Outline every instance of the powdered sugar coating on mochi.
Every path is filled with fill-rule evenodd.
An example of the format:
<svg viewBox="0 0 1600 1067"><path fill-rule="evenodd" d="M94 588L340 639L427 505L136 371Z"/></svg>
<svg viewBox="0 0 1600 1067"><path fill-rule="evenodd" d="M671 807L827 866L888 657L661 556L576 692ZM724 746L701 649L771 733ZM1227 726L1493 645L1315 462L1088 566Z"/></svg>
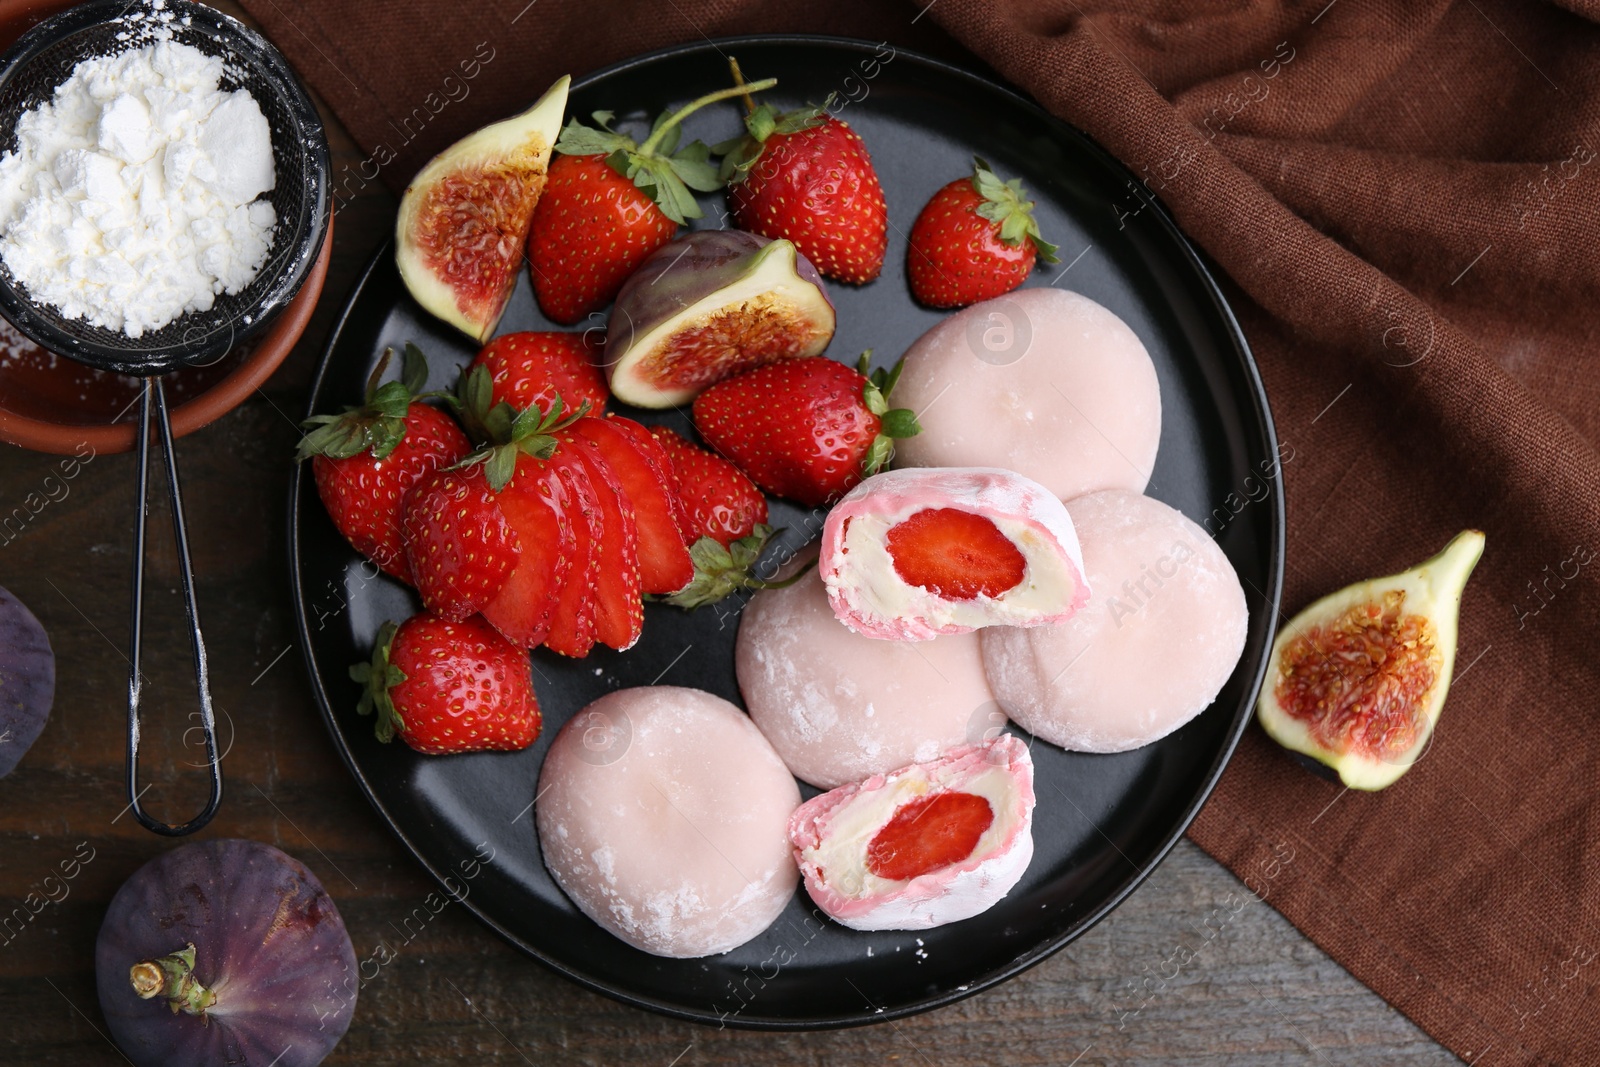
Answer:
<svg viewBox="0 0 1600 1067"><path fill-rule="evenodd" d="M1239 579L1223 552L1199 526L1162 502L1127 491L1104 491L1067 502L1080 537L1092 593L1088 606L1064 624L1027 630L997 626L983 632L981 639L986 671L998 703L1014 721L1043 739L1077 752L1119 752L1143 746L1169 734L1205 709L1232 673L1244 648L1249 615Z"/></svg>
<svg viewBox="0 0 1600 1067"><path fill-rule="evenodd" d="M1002 734L989 741L952 750L936 760L919 763L820 795L802 805L791 818L790 834L811 900L835 921L856 930L927 929L976 916L1004 898L1025 873L1034 852L1031 825L1035 801L1032 757L1026 744L1011 734ZM873 838L902 806L925 795L945 791L971 793L988 799L993 819L966 859L902 881L881 878L872 872L866 856Z"/></svg>
<svg viewBox="0 0 1600 1067"><path fill-rule="evenodd" d="M1161 428L1161 401L1156 372L1144 344L1117 315L1081 294L1050 287L1033 287L977 304L944 319L910 347L894 396L895 404L916 410L923 432L896 443L897 467L986 466L1010 469L1042 483L1061 500L1112 487L1142 493L1153 470Z"/></svg>
<svg viewBox="0 0 1600 1067"><path fill-rule="evenodd" d="M813 568L790 587L759 591L742 612L735 653L739 685L750 716L796 776L825 790L938 756L942 751L973 741L1003 723L987 686L976 634L946 635L922 644L875 640L856 634L836 619L819 576Z"/></svg>
<svg viewBox="0 0 1600 1067"><path fill-rule="evenodd" d="M536 818L544 861L562 890L595 922L630 945L661 957L690 958L726 952L758 935L774 921L792 896L799 877L787 841L787 820L801 800L796 783L770 745L742 710L713 694L689 688L654 686L619 690L595 700L565 725L550 747L539 778Z"/></svg>
<svg viewBox="0 0 1600 1067"><path fill-rule="evenodd" d="M920 641L994 625L1030 626L1065 620L1088 600L1078 539L1067 509L1044 486L1012 471L992 468L953 467L894 470L874 475L853 488L828 513L821 536L818 568L837 618L857 633L878 639ZM1026 562L1022 582L992 598L983 594L967 599L950 599L901 579L885 543L893 527L921 511L949 508L987 518L1019 551Z"/></svg>

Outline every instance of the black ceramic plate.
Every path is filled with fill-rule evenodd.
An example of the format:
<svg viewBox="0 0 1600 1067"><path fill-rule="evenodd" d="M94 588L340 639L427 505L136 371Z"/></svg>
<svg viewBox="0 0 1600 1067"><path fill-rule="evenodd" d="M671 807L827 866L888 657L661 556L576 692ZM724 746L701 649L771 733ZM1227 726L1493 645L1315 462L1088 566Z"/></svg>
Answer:
<svg viewBox="0 0 1600 1067"><path fill-rule="evenodd" d="M600 650L581 662L535 653L536 681L547 724L539 744L523 753L428 758L375 742L345 668L364 658L382 621L404 619L418 608L410 589L370 574L327 520L304 466L292 489L290 545L302 643L314 689L336 744L382 818L433 875L459 891L464 869L475 872L465 904L503 938L577 982L636 1005L696 1020L759 1028L818 1028L873 1022L946 1004L1016 974L1082 933L1132 890L1174 844L1212 788L1249 717L1271 640L1281 580L1283 504L1275 479L1276 440L1260 382L1240 330L1201 260L1159 207L1145 206L1130 173L1083 136L1013 93L967 71L884 46L817 37L714 41L642 57L589 76L572 87L570 115L606 108L636 119L728 84L726 53L736 54L748 76L780 79L773 100L786 107L840 93L843 115L864 137L882 178L892 229L884 276L864 287L832 286L840 326L829 353L844 360L869 347L890 361L941 317L910 300L903 270L908 227L935 188L967 172L975 152L1007 176L1022 176L1038 201L1042 232L1062 246L1063 266L1038 269L1029 284L1071 287L1118 313L1146 343L1159 374L1165 425L1149 493L1208 526L1238 569L1252 619L1244 658L1212 707L1187 726L1143 750L1112 756L1071 754L1036 743L1036 854L1023 880L999 905L971 920L920 933L858 933L830 923L814 912L802 889L766 934L724 956L684 961L657 958L632 949L591 923L556 888L542 865L531 811L540 761L557 729L586 702L614 688L659 683L700 687L736 701L733 612L648 606L642 641L625 654ZM322 413L359 400L364 380L384 346L416 341L431 357L436 385L446 384L474 349L408 299L386 247L376 255L335 330L312 390L309 409ZM736 132L739 114L731 103L701 111L686 132L711 144ZM500 331L545 328L524 278ZM774 522L797 530L804 515L788 505L774 506ZM719 225L721 198L706 197L704 226ZM471 867L479 847L494 860ZM683 412L664 418L686 430Z"/></svg>

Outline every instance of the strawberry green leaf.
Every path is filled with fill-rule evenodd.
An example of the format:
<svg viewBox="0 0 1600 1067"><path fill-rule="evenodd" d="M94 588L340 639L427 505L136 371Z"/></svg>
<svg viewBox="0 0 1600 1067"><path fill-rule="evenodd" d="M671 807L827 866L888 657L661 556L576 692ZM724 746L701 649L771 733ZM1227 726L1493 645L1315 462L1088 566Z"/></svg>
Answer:
<svg viewBox="0 0 1600 1067"><path fill-rule="evenodd" d="M369 449L368 427L341 415L322 415L306 419L301 426L309 431L299 443L296 458L299 462L314 455L323 455L333 459L346 459Z"/></svg>
<svg viewBox="0 0 1600 1067"><path fill-rule="evenodd" d="M385 743L392 741L396 733L404 729L404 721L394 704L389 692L390 688L407 680L406 674L390 662L391 643L398 627L391 620L383 625L378 634L370 663L357 663L348 668L350 678L363 686L363 692L357 706L357 713L364 716L376 712L375 735L380 742Z"/></svg>
<svg viewBox="0 0 1600 1067"><path fill-rule="evenodd" d="M685 588L665 598L666 602L688 610L715 603L738 591L783 588L796 582L814 564L808 563L786 579L766 580L755 577L751 572L768 543L778 531L766 524L757 524L749 536L736 540L726 548L710 536L701 536L688 549L695 568L694 576Z"/></svg>
<svg viewBox="0 0 1600 1067"><path fill-rule="evenodd" d="M401 380L413 395L420 395L426 387L428 371L425 355L415 343L407 342L403 350Z"/></svg>
<svg viewBox="0 0 1600 1067"><path fill-rule="evenodd" d="M637 148L637 142L630 136L606 128L612 117L609 112L595 112L594 117L602 128L587 127L573 118L562 131L555 145L555 150L565 155L608 155L617 151L624 151Z"/></svg>
<svg viewBox="0 0 1600 1067"><path fill-rule="evenodd" d="M893 440L887 436L879 435L874 440L868 449L863 459L862 470L863 476L869 477L884 469L892 458L894 450Z"/></svg>
<svg viewBox="0 0 1600 1067"><path fill-rule="evenodd" d="M664 215L675 223L683 224L687 219L702 217L703 213L682 180L674 171L672 163L665 159L635 155L629 155L627 175L637 187L652 197Z"/></svg>
<svg viewBox="0 0 1600 1067"><path fill-rule="evenodd" d="M889 409L886 399L877 385L869 379L863 387L863 401L869 412L880 417L886 414Z"/></svg>
<svg viewBox="0 0 1600 1067"><path fill-rule="evenodd" d="M891 368L872 370L863 389L863 401L869 411L880 418L879 431L863 457L862 472L864 476L870 476L885 468L893 457L895 440L917 435L923 430L913 410L905 408L889 408L889 397L903 370L904 357ZM863 374L867 374L869 352L863 355L859 366Z"/></svg>
<svg viewBox="0 0 1600 1067"><path fill-rule="evenodd" d="M393 349L384 351L368 380L363 405L349 408L342 414L312 416L300 424L307 432L297 446L296 462L319 455L334 459L344 459L367 453L380 460L387 457L400 443L406 431L405 418L412 402L431 395L419 392L427 379L426 359L416 345L408 344L405 351L403 376L400 380L380 382L392 359Z"/></svg>
<svg viewBox="0 0 1600 1067"><path fill-rule="evenodd" d="M902 357L888 371L880 369L872 373L872 380L886 397L892 392L898 382L904 367L904 358Z"/></svg>
<svg viewBox="0 0 1600 1067"><path fill-rule="evenodd" d="M710 148L697 139L671 157L669 162L673 173L690 188L704 192L716 191L721 185L716 167L709 162Z"/></svg>
<svg viewBox="0 0 1600 1067"><path fill-rule="evenodd" d="M495 404L485 413L480 413L484 398L474 396L471 419L482 435L478 448L450 469L461 469L482 464L486 481L494 492L501 492L515 474L517 455L524 454L543 459L551 458L560 444L553 435L589 413L592 405L586 400L575 410L570 412L558 394L552 401L546 413L534 405L520 411L503 401ZM463 393L474 392L480 387L471 381L483 370L483 380L488 381L486 368L479 366L462 385Z"/></svg>
<svg viewBox="0 0 1600 1067"><path fill-rule="evenodd" d="M518 450L504 447L498 447L491 450L484 464L484 476L491 489L498 493L508 484L514 474Z"/></svg>
<svg viewBox="0 0 1600 1067"><path fill-rule="evenodd" d="M1034 201L1028 198L1020 179L1002 181L983 158L974 156L973 188L984 199L975 210L980 216L999 225L999 237L1004 243L1016 245L1025 239L1032 241L1041 262L1058 263L1057 246L1043 240L1033 215Z"/></svg>
<svg viewBox="0 0 1600 1067"><path fill-rule="evenodd" d="M914 411L906 408L888 410L880 419L880 435L894 439L907 438L921 433L922 429Z"/></svg>
<svg viewBox="0 0 1600 1067"><path fill-rule="evenodd" d="M821 125L826 121L825 117L835 101L835 94L830 93L822 105L810 105L787 113L779 117L772 132L780 134L792 134Z"/></svg>

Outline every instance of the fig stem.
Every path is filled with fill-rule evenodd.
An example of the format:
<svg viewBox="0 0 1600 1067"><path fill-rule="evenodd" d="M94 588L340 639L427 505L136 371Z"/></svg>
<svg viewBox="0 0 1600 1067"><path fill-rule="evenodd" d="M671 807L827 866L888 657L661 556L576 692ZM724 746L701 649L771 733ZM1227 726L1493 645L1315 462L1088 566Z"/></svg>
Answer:
<svg viewBox="0 0 1600 1067"><path fill-rule="evenodd" d="M777 79L769 78L749 84L731 87L707 94L692 101L671 115L666 122L662 123L638 149L638 155L651 156L669 131L694 112L712 103L769 89L777 85Z"/></svg>
<svg viewBox="0 0 1600 1067"><path fill-rule="evenodd" d="M165 956L136 963L130 969L129 975L132 988L141 999L150 999L160 995L165 997L172 1013L182 1011L187 1014L205 1017L206 1010L216 1002L216 995L199 981L193 974L196 951L194 943L187 943L183 949Z"/></svg>
<svg viewBox="0 0 1600 1067"><path fill-rule="evenodd" d="M740 66L736 57L729 56L729 66L736 86L742 90L742 99L747 113L753 113L756 107L753 97L745 83Z"/></svg>

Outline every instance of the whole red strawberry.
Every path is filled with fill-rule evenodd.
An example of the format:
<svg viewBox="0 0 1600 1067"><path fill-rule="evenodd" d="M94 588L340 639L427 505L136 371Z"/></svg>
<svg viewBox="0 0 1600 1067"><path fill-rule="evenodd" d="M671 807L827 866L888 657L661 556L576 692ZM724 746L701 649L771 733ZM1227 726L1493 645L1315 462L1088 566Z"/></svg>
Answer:
<svg viewBox="0 0 1600 1067"><path fill-rule="evenodd" d="M397 735L417 752L433 755L486 750L512 751L527 748L539 737L542 721L526 653L505 639L479 616L453 622L422 612L397 627L390 621L381 628L371 662L352 665L349 675L366 688L357 709L363 715L376 712L375 736L385 744Z"/></svg>
<svg viewBox="0 0 1600 1067"><path fill-rule="evenodd" d="M691 544L700 537L709 537L725 547L751 534L758 524L765 524L768 515L767 502L755 485L732 463L693 444L668 428L656 426L649 431L662 445L672 465L687 516L690 533L687 539Z"/></svg>
<svg viewBox="0 0 1600 1067"><path fill-rule="evenodd" d="M466 435L446 413L417 401L428 375L423 355L413 344L406 346L401 380L377 384L392 357L392 350L385 352L367 384L365 403L342 414L313 416L302 425L308 431L299 444L296 460L310 459L319 496L337 528L357 551L373 561L384 571L406 582L413 581L400 534L400 514L405 493L425 474L458 461L472 449Z"/></svg>
<svg viewBox="0 0 1600 1067"><path fill-rule="evenodd" d="M548 414L553 400L559 396L568 408L576 408L585 402L596 412L603 408L609 396L604 374L596 362L596 350L585 332L533 331L507 334L495 338L477 354L469 368L485 366L490 374L492 402L507 402L513 409L521 410L536 406Z"/></svg>
<svg viewBox="0 0 1600 1067"><path fill-rule="evenodd" d="M1019 287L1032 270L1036 259L1049 263L1057 262L1055 246L1041 239L1033 214L1034 202L1028 199L1019 178L1003 183L984 160L975 158L973 176L950 182L935 193L914 222L909 239L908 270L912 295L920 302L937 308L957 307L996 297Z"/></svg>
<svg viewBox="0 0 1600 1067"><path fill-rule="evenodd" d="M887 213L880 182L861 138L846 123L828 114L823 107L809 107L781 115L768 104L754 108L746 118L747 135L715 146L714 150L724 155L721 175L729 184L729 199L737 227L772 238L789 238L823 275L855 285L870 281L880 275L887 244Z"/></svg>
<svg viewBox="0 0 1600 1067"><path fill-rule="evenodd" d="M648 196L611 165L603 155L556 155L551 162L544 192L536 209L527 245L534 290L541 309L554 323L572 325L612 301L623 282L646 256L675 235L679 224L665 215Z"/></svg>
<svg viewBox="0 0 1600 1067"><path fill-rule="evenodd" d="M530 228L527 249L535 295L547 318L568 326L611 302L623 282L648 254L672 238L681 223L703 214L689 189L710 192L722 186L706 145L697 140L679 149L682 119L700 107L740 92L736 88L702 97L675 112L661 115L644 143L610 129L612 112L594 112L595 128L573 119L561 133Z"/></svg>
<svg viewBox="0 0 1600 1067"><path fill-rule="evenodd" d="M921 432L913 411L889 408L888 398L902 367L868 372L869 353L862 356L856 369L825 357L779 360L723 381L702 392L692 404L696 429L716 451L727 457L764 490L814 507L835 500L868 476L885 467L893 452L893 440Z"/></svg>

